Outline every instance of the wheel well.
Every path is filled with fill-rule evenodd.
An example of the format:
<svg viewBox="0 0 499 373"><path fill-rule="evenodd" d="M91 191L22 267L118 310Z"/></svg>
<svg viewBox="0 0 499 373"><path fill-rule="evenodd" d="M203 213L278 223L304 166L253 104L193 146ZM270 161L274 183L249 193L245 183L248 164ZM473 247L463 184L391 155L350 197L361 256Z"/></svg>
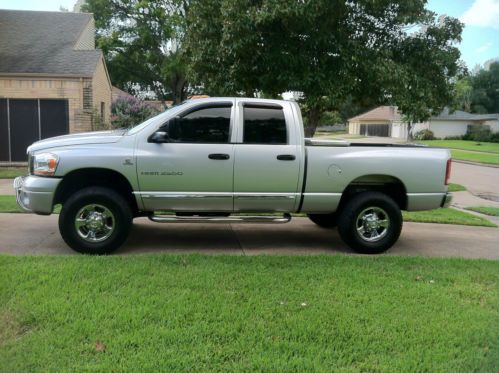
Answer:
<svg viewBox="0 0 499 373"><path fill-rule="evenodd" d="M405 186L398 178L387 175L365 175L354 180L348 185L342 194L339 205L339 209L354 195L362 192L371 191L377 191L385 194L391 197L397 204L401 210L406 210L407 206L407 195Z"/></svg>
<svg viewBox="0 0 499 373"><path fill-rule="evenodd" d="M65 176L57 188L54 200L54 204L62 204L73 194L77 191L89 186L98 186L107 187L121 194L129 203L135 217L138 213L138 207L133 194L133 189L126 177L114 170L99 168L86 168L72 171Z"/></svg>

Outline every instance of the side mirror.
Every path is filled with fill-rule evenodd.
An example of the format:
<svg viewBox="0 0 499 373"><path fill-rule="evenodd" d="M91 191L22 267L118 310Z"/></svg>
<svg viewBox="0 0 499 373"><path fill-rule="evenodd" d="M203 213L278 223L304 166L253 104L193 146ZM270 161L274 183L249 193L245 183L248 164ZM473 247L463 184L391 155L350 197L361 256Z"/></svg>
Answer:
<svg viewBox="0 0 499 373"><path fill-rule="evenodd" d="M168 133L164 129L160 129L152 134L148 139L148 142L151 143L165 143L169 142L169 138Z"/></svg>

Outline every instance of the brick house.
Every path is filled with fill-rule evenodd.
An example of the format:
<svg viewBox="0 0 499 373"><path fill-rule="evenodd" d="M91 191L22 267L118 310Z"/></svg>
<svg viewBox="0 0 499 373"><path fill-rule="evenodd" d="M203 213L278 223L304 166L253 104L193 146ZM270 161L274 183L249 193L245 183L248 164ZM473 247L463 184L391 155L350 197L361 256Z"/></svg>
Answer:
<svg viewBox="0 0 499 373"><path fill-rule="evenodd" d="M105 128L109 122L111 105L111 84L102 52L95 49L94 20L92 14L80 13L0 10L0 162L22 162L26 160L26 147L36 140L63 134L88 131Z"/></svg>

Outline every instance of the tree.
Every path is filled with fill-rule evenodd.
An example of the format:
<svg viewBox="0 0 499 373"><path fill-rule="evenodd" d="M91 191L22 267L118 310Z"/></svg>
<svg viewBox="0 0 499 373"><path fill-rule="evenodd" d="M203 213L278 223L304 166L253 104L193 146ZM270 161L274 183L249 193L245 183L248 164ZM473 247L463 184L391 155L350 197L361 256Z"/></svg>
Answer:
<svg viewBox="0 0 499 373"><path fill-rule="evenodd" d="M312 136L323 112L329 110L340 110L347 101L360 105L364 101L396 104L411 122L424 120L450 102L453 96L453 78L459 70L459 52L453 43L460 40L462 25L457 19L437 16L424 8L426 0L379 1L309 0L298 1L278 0L203 0L192 2L188 17L187 50L189 57L189 73L193 80L203 85L208 93L221 94L253 95L258 92L276 96L285 91L303 91L302 105L306 119L306 136Z"/></svg>
<svg viewBox="0 0 499 373"><path fill-rule="evenodd" d="M188 9L188 0L87 0L86 4L82 7L82 11L94 13L97 35L97 46L103 50L112 82L119 87L133 93L153 92L160 100L172 99L176 103L183 101L186 97L188 86L185 69L186 63L185 55L181 47L185 29L185 15Z"/></svg>
<svg viewBox="0 0 499 373"><path fill-rule="evenodd" d="M481 113L499 113L499 61L491 64L488 70L482 69L478 71L475 75L471 77L471 85L473 89L471 95L471 106L472 112Z"/></svg>

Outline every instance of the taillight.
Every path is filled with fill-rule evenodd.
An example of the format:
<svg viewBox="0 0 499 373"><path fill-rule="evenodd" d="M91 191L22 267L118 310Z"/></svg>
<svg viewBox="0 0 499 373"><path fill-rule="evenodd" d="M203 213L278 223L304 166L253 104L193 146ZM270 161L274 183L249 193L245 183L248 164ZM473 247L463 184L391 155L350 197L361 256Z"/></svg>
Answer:
<svg viewBox="0 0 499 373"><path fill-rule="evenodd" d="M449 184L449 180L451 175L451 168L452 160L450 159L447 160L446 168L445 181L445 185L447 185Z"/></svg>

